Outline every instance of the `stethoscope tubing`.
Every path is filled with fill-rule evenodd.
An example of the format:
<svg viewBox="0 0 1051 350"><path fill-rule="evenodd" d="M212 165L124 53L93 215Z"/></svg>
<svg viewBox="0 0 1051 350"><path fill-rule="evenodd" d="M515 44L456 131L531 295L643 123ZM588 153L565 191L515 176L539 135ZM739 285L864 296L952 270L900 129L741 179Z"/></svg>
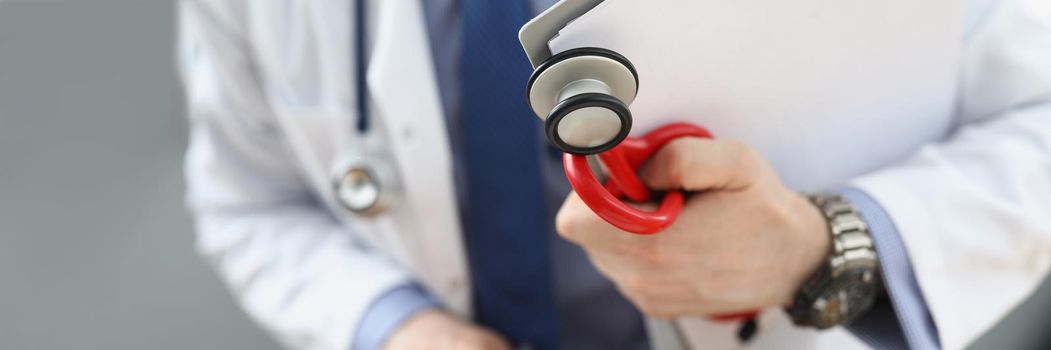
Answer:
<svg viewBox="0 0 1051 350"><path fill-rule="evenodd" d="M637 175L638 169L657 151L672 140L682 137L710 138L711 134L706 129L685 123L674 123L659 128L642 137L628 137L619 145L598 155L607 169L608 180L606 184L599 182L588 163L586 156L566 153L563 160L565 173L569 182L585 204L604 220L625 231L636 234L653 234L664 230L675 221L682 209L685 195L682 191L670 191L664 194L657 211L648 212L630 206L618 197L622 196L638 203L648 202L654 198L654 194Z"/></svg>
<svg viewBox="0 0 1051 350"><path fill-rule="evenodd" d="M355 0L355 19L354 23L355 33L355 52L354 56L355 58L357 111L356 130L361 135L365 135L369 129L369 111L367 79L368 64L367 49L367 33L366 12L368 9L366 5L367 0Z"/></svg>

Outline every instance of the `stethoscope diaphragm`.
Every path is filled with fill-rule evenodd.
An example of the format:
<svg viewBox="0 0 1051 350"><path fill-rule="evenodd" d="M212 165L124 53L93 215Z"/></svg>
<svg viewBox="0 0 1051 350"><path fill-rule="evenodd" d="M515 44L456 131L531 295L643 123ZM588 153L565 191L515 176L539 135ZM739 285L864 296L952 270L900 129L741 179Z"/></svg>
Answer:
<svg viewBox="0 0 1051 350"><path fill-rule="evenodd" d="M393 165L388 162L389 158L379 154L366 155L362 152L351 151L343 155L341 160L333 167L332 182L334 195L340 205L355 214L367 217L374 216L387 210L401 193Z"/></svg>
<svg viewBox="0 0 1051 350"><path fill-rule="evenodd" d="M638 90L638 75L634 67L627 58L611 50L591 47L585 47L568 50L552 56L536 67L527 85L528 100L536 115L545 121L545 133L550 142L564 152L585 155L599 153L618 145L631 131L632 117L628 106L634 99Z"/></svg>

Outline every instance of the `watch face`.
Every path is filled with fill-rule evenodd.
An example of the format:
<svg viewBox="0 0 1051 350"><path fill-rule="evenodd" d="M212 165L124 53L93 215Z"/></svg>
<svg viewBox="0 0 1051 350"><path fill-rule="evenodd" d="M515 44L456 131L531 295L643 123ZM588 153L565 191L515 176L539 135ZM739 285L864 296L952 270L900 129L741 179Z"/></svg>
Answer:
<svg viewBox="0 0 1051 350"><path fill-rule="evenodd" d="M834 280L829 288L825 289L812 305L813 324L819 328L825 328L847 323L868 310L875 298L877 289L875 271L867 268L859 268L845 271Z"/></svg>

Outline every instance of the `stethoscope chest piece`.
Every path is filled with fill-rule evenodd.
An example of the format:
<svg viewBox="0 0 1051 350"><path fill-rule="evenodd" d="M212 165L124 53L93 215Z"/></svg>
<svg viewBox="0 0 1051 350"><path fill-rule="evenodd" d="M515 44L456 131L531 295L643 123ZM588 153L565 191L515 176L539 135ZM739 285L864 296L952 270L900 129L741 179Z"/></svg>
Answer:
<svg viewBox="0 0 1051 350"><path fill-rule="evenodd" d="M545 132L549 141L564 152L584 155L600 153L619 144L631 131L632 117L628 107L635 98L638 88L638 76L633 66L627 58L611 50L586 47L565 51L555 55L538 65L530 79L527 88L529 102L535 113L545 121Z"/></svg>
<svg viewBox="0 0 1051 350"><path fill-rule="evenodd" d="M349 152L333 169L332 180L335 197L340 205L355 214L368 217L382 213L391 207L400 192L393 167L384 156L367 156L359 152Z"/></svg>

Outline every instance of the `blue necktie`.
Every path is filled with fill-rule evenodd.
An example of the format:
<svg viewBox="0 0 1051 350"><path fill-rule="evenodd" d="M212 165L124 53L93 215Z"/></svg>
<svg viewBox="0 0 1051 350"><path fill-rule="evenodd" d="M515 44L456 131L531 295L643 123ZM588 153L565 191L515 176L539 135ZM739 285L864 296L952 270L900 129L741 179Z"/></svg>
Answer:
<svg viewBox="0 0 1051 350"><path fill-rule="evenodd" d="M517 40L517 30L527 20L528 2L520 0L460 0L463 25L463 51L461 64L462 98L462 129L468 196L466 219L466 242L474 288L474 301L476 320L500 333L516 344L526 344L535 349L557 349L557 316L552 287L549 244L550 220L544 206L539 153L541 149L539 123L526 102L524 86L532 69Z"/></svg>

